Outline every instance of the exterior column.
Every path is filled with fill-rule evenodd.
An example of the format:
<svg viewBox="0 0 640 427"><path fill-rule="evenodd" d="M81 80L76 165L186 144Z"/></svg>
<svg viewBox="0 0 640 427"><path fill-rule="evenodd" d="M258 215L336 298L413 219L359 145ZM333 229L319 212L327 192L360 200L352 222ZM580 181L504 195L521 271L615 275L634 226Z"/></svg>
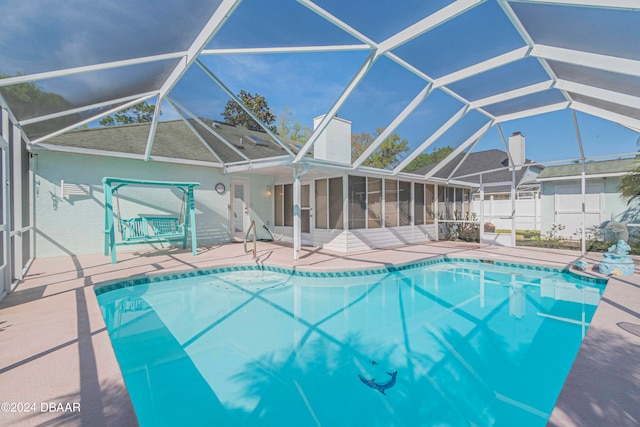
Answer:
<svg viewBox="0 0 640 427"><path fill-rule="evenodd" d="M582 200L581 219L582 223L581 232L581 249L582 255L586 255L586 232L585 228L586 218L586 167L584 158L582 162L581 181L581 190Z"/></svg>
<svg viewBox="0 0 640 427"><path fill-rule="evenodd" d="M10 141L9 130L9 115L7 110L2 109L0 130L2 149L2 169L1 173L3 186L2 191L2 242L1 240L3 256L1 261L2 269L0 275L2 282L0 285L0 299L7 293L11 291L11 285L12 279L10 266L12 261L11 254L11 240L10 236L11 224L11 207L10 205L11 183L9 149L8 141Z"/></svg>
<svg viewBox="0 0 640 427"><path fill-rule="evenodd" d="M484 222L485 224L484 217L484 186L482 178L482 173L479 177L480 183L480 196L479 219L479 236L480 244L481 246L484 239Z"/></svg>
<svg viewBox="0 0 640 427"><path fill-rule="evenodd" d="M190 231L191 235L192 255L195 256L197 255L197 240L196 233L195 212L194 191L194 187L189 187L187 197L188 201L189 213L189 220L188 227ZM256 231L254 228L254 234ZM186 233L185 235L185 241L186 239Z"/></svg>
<svg viewBox="0 0 640 427"><path fill-rule="evenodd" d="M111 196L111 186L104 182L103 183L103 191L105 202L104 230L104 254L105 256L109 255L110 247L110 218L112 218L113 212Z"/></svg>
<svg viewBox="0 0 640 427"><path fill-rule="evenodd" d="M516 184L515 169L514 167L512 170L511 194L512 213L511 214L511 246L514 247L516 246L516 193L515 188Z"/></svg>
<svg viewBox="0 0 640 427"><path fill-rule="evenodd" d="M294 169L293 196L293 209L294 213L293 222L293 232L294 260L298 260L300 255L301 247L301 206L300 208L301 200L301 173L297 166Z"/></svg>
<svg viewBox="0 0 640 427"><path fill-rule="evenodd" d="M349 215L350 217L349 208L349 175L344 173L343 178L343 230L345 238L344 239L345 244L344 249L345 252L348 252L349 233L350 233L349 226Z"/></svg>
<svg viewBox="0 0 640 427"><path fill-rule="evenodd" d="M22 141L20 128L14 124L13 129L13 137L11 142L12 150L12 180L14 192L13 193L13 229L11 234L13 235L13 254L14 276L16 280L22 280L23 276L22 272L24 264L23 257L22 226L23 228L22 217L23 199L21 190L23 185L22 174Z"/></svg>
<svg viewBox="0 0 640 427"><path fill-rule="evenodd" d="M439 220L438 222L439 214L439 186L438 184L434 184L434 193L433 197L434 201L434 207L433 211L434 213L435 235L435 240L438 241L439 239ZM426 216L426 211L425 214Z"/></svg>

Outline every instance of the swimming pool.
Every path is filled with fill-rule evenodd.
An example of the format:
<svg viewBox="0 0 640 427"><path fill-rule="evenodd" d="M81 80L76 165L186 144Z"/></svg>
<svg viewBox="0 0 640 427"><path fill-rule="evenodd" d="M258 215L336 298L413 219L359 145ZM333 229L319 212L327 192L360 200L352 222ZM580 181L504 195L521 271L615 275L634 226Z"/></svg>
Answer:
<svg viewBox="0 0 640 427"><path fill-rule="evenodd" d="M583 280L571 273L542 267L442 258L402 266L355 272L318 273L298 272L280 268L232 267L140 279L97 287L98 300L137 415L141 425L272 425L375 426L460 425L545 426L604 288L603 280Z"/></svg>

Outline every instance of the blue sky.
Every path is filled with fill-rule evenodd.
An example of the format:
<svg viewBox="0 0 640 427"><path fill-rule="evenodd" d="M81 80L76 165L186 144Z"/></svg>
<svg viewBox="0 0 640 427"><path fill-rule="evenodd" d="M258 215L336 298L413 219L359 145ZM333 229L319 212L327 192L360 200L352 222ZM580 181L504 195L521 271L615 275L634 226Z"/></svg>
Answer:
<svg viewBox="0 0 640 427"><path fill-rule="evenodd" d="M190 13L185 15L177 4L163 11L153 7L153 0L142 0L124 11L124 0L115 0L90 6L85 0L73 0L49 11L32 2L9 1L0 5L0 24L5 30L0 37L0 71L9 74L34 72L184 50L218 3L205 0L192 0ZM311 128L314 118L327 112L366 59L367 51L313 53L208 55L201 59L235 94L242 90L264 95L276 116L289 108L295 120ZM526 45L495 0L490 0L391 51L433 78ZM244 0L209 43L207 49L226 48L362 44L360 40L335 26L295 0ZM587 8L567 8L521 3L512 3L539 42L554 45L566 39L566 48L602 50L607 46L620 46L619 55L636 56L640 30L630 13L618 20L616 11ZM388 125L426 85L426 81L384 56L376 62L337 114L351 121L353 132L371 132ZM135 92L150 90L160 85L175 65L174 59L162 62L79 74L36 82L46 90L61 94L76 107ZM378 43L455 0L396 0L391 8L387 2L363 8L361 3L338 0L315 0L316 4ZM527 157L538 162L579 157L572 115L566 110L503 123L505 138L519 130L527 139ZM549 75L535 58L527 58L449 85L450 89L470 100L549 80ZM464 105L442 90L434 90L396 131L416 148ZM637 132L578 111L577 115L586 156L599 156L636 151ZM197 67L192 67L170 94L197 115L217 119L229 97ZM432 146L456 145L483 125L487 117L472 111ZM522 107L533 108L542 102L563 100L559 91L552 91L486 108L503 113ZM504 148L495 127L488 132L476 149ZM163 105L162 121L178 118L169 106ZM563 23L570 17L576 18L571 35ZM636 78L626 76L632 88L640 87ZM606 15L612 15L601 25L590 25ZM611 22L625 22L620 28L612 27ZM188 15L185 21L173 18ZM73 24L76 31L66 31Z"/></svg>
<svg viewBox="0 0 640 427"><path fill-rule="evenodd" d="M294 119L311 128L313 118L328 111L368 55L366 51L352 52L213 55L203 57L203 62L236 94L241 89L264 96L277 116L289 107ZM525 45L496 2L490 1L394 50L399 57L410 61L433 78L476 62L487 59ZM282 0L267 3L256 0L246 0L209 44L208 48L258 47L361 43L338 29L298 3ZM337 114L352 121L352 132L372 132L389 124L426 85L425 81L386 57L382 57L373 66ZM418 19L452 2L448 0L429 2L417 0L401 0L391 8L375 7L363 8L355 4L338 0L320 0L315 2L373 40L381 41ZM561 159L573 159L580 156L571 111L563 110L500 124L506 139L517 130L527 138L527 158L542 162ZM549 76L536 59L527 58L451 85L451 89L470 100L548 80ZM576 112L585 154L590 157L635 152L638 134L614 123L584 113ZM437 89L417 108L397 130L414 147L418 146L463 106L462 102ZM190 103L199 114L222 111L228 99L211 81L206 90L190 91L185 81L181 90L189 93ZM483 115L472 111L432 146L457 145L489 120ZM502 113L565 100L556 90L529 96L522 100L486 107ZM475 151L504 147L495 125L479 143ZM492 23L479 32L472 26L475 20ZM194 84L202 79L194 74L191 78Z"/></svg>
<svg viewBox="0 0 640 427"><path fill-rule="evenodd" d="M313 118L328 111L365 59L367 52L333 52L327 53L267 54L263 55L215 55L204 57L203 62L236 94L242 89L265 96L273 112L278 116L289 106L295 120L310 128L313 126ZM352 121L352 132L373 132L377 128L387 126L418 93L426 86L426 82L386 58L382 58L369 72L340 110L338 116ZM580 157L572 114L569 109L526 118L502 123L501 128L506 139L515 131L523 132L527 140L527 158L540 162ZM577 111L577 120L586 156L602 156L636 151L638 134L617 124ZM433 92L406 120L397 130L414 147L419 145L463 106L461 102L438 90ZM178 100L199 115L210 116L220 114L229 97L199 69L193 69L175 89L175 94L182 94L184 101L177 95ZM474 111L468 115L431 147L455 145L472 134L489 119ZM475 151L494 148L504 149L498 131L494 125L478 145ZM164 119L168 119L172 116L167 114Z"/></svg>

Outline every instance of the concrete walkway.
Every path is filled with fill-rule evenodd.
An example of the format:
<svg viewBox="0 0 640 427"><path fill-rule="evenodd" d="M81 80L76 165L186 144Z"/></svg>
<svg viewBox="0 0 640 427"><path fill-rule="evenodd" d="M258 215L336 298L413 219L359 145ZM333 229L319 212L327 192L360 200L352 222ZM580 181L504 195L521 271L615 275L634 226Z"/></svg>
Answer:
<svg viewBox="0 0 640 427"><path fill-rule="evenodd" d="M292 247L271 243L259 243L257 262L244 252L242 243L200 247L196 258L187 251L173 249L144 252L118 253L119 263L113 266L107 257L98 255L35 259L24 281L0 303L0 402L14 403L15 412L0 411L0 426L32 426L36 425L131 426L137 422L98 306L93 287L95 283L147 274L224 265L256 263L313 270L365 268L409 262L440 255L481 258L565 267L581 257L577 252L520 248L490 247L480 248L476 245L441 242L435 244L407 246L349 254L343 254L312 248L304 248L300 261L292 262ZM554 426L640 426L640 275L611 278L549 423ZM585 258L596 265L600 254L590 254Z"/></svg>

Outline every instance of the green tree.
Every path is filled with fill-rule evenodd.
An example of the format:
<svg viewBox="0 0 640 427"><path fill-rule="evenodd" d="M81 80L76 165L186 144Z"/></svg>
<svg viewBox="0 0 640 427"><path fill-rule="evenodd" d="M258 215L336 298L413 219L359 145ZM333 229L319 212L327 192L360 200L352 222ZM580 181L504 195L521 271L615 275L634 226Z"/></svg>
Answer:
<svg viewBox="0 0 640 427"><path fill-rule="evenodd" d="M274 134L278 130L274 124L276 117L271 111L265 98L257 93L251 94L242 89L237 96L243 104L257 116ZM227 102L224 110L221 114L227 124L242 125L252 130L262 130L262 128L234 99Z"/></svg>
<svg viewBox="0 0 640 427"><path fill-rule="evenodd" d="M450 146L445 146L438 148L434 147L431 153L423 153L419 155L411 162L405 167L404 172L411 172L430 164L437 163L443 160L456 149Z"/></svg>
<svg viewBox="0 0 640 427"><path fill-rule="evenodd" d="M409 149L407 140L403 138L397 133L393 133L380 144L369 158L368 157L362 165L378 168L394 167L401 162L399 156L408 151ZM385 129L379 127L373 135L364 131L358 134L352 134L351 140L352 142L352 162L356 160L366 149Z"/></svg>
<svg viewBox="0 0 640 427"><path fill-rule="evenodd" d="M621 198L629 199L629 202L638 196L640 196L640 167L639 167L632 170L630 174L623 176L618 186L618 190L621 194Z"/></svg>
<svg viewBox="0 0 640 427"><path fill-rule="evenodd" d="M41 87L32 82L28 82L4 87L0 87L0 93L10 107L17 119L36 117L43 115L66 110L73 107L63 96L55 93L47 92ZM10 78L11 76L0 73L0 79Z"/></svg>
<svg viewBox="0 0 640 427"><path fill-rule="evenodd" d="M297 142L304 143L308 140L312 132L311 129L294 120L290 107L285 106L283 112L278 117L276 125L276 133L280 136Z"/></svg>
<svg viewBox="0 0 640 427"><path fill-rule="evenodd" d="M155 106L151 105L144 101L126 109L118 112L112 115L107 116L100 120L99 124L103 126L111 126L142 123L150 123L153 119L153 115L155 110Z"/></svg>

